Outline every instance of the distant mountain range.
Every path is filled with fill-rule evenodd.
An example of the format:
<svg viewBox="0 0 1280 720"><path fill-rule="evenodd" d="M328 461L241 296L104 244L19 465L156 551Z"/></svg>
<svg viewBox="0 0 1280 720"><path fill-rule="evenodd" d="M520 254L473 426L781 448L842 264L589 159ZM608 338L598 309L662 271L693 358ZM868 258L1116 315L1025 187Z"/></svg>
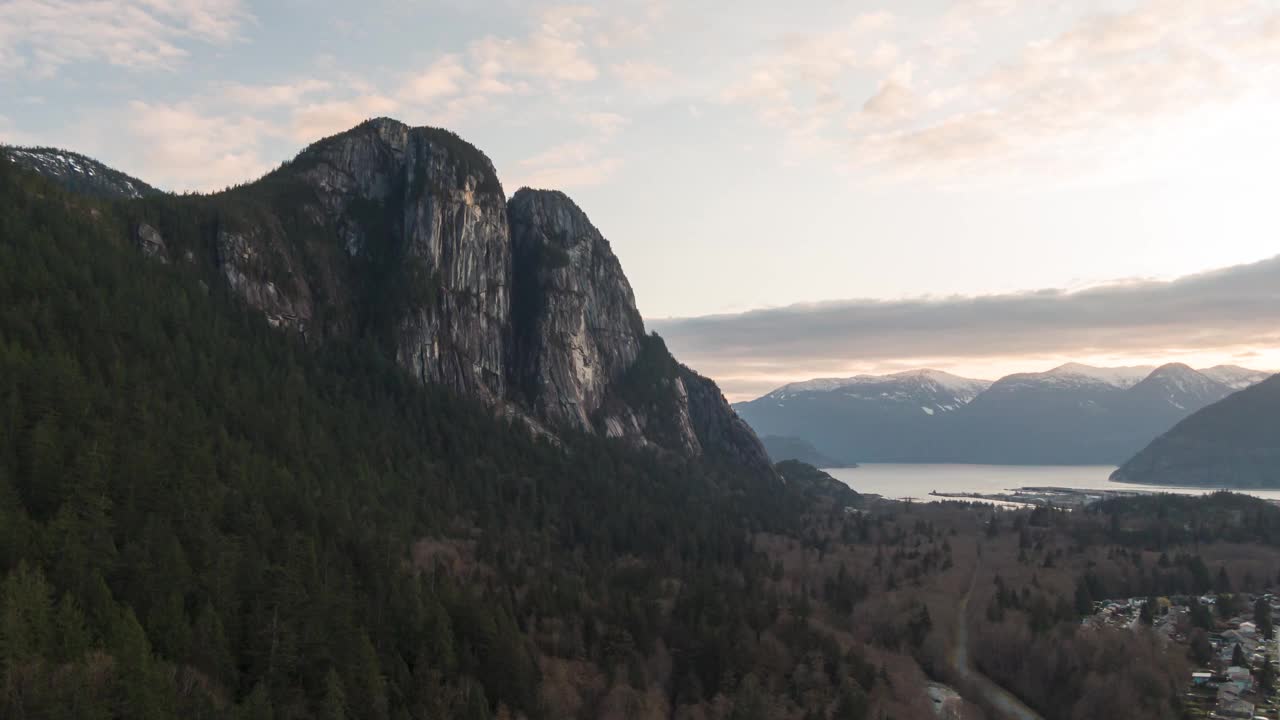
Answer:
<svg viewBox="0 0 1280 720"><path fill-rule="evenodd" d="M1213 487L1249 488L1280 488L1280 375L1231 395L1191 415L1154 441L1116 471L1111 479L1130 482Z"/></svg>
<svg viewBox="0 0 1280 720"><path fill-rule="evenodd" d="M1071 362L1046 372L1012 374L995 382L961 377L935 370L917 370L889 375L814 380L787 385L755 400L734 405L736 410L759 434L803 439L837 462L945 462L999 464L1119 464L1193 412L1266 379L1270 374L1229 365L1197 370L1178 363L1155 367L1098 368Z"/></svg>

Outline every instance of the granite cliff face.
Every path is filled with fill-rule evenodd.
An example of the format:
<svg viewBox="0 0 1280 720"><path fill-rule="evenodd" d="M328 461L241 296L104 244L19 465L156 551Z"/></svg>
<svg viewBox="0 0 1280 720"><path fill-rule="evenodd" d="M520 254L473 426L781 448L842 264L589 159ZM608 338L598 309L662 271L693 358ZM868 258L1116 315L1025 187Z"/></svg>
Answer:
<svg viewBox="0 0 1280 720"><path fill-rule="evenodd" d="M200 202L210 207L208 247L180 247L159 216L138 218L135 241L153 256L173 263L177 257L211 257L215 276L275 326L315 342L338 338L383 342L397 362L424 383L438 383L479 398L552 434L568 429L615 437L685 456L708 455L767 471L770 462L753 432L734 414L713 382L676 363L658 338L647 336L629 284L609 244L577 205L561 192L523 189L508 201L489 159L450 132L377 119L316 143L264 179L214 196L192 199L165 196L163 202Z"/></svg>
<svg viewBox="0 0 1280 720"><path fill-rule="evenodd" d="M771 462L764 448L748 424L737 415L713 381L681 365L681 379L687 395L688 416L702 448L717 448L719 452L737 463L749 466L769 465Z"/></svg>
<svg viewBox="0 0 1280 720"><path fill-rule="evenodd" d="M313 146L300 157L298 179L313 190L342 247L357 271L356 283L365 285L365 310L381 315L379 321L389 321L396 360L424 382L438 382L492 401L505 397L504 337L508 320L511 264L504 195L491 163L480 153L444 131L410 127L382 118Z"/></svg>
<svg viewBox="0 0 1280 720"><path fill-rule="evenodd" d="M510 356L514 389L541 417L586 429L592 428L609 389L636 360L645 332L630 286L607 242L570 198L559 192L521 189L508 205L514 263L513 330Z"/></svg>

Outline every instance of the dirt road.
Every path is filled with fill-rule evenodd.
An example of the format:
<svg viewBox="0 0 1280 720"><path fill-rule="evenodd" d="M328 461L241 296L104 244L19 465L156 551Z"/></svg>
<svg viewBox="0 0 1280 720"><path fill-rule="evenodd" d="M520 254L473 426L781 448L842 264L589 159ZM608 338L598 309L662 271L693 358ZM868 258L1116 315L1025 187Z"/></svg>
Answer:
<svg viewBox="0 0 1280 720"><path fill-rule="evenodd" d="M969 654L967 612L969 602L979 573L976 568L969 588L960 604L951 659L951 664L961 680L961 684L967 691L979 693L984 704L995 709L1008 720L1043 720L1042 716L1027 706L1015 696L991 680L973 666Z"/></svg>

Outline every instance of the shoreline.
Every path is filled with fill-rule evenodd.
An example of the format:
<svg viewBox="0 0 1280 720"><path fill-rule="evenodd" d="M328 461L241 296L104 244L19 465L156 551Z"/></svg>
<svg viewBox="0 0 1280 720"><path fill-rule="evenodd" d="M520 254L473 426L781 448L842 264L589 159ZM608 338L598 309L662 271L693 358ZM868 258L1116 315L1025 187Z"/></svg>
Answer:
<svg viewBox="0 0 1280 720"><path fill-rule="evenodd" d="M1114 497L1128 497L1155 494L1160 494L1159 490L1120 490L1075 488L1055 486L1025 486L998 493L951 491L946 492L934 490L928 494L933 497L963 500L975 500L1016 504L1028 506L1071 508L1081 508L1102 500Z"/></svg>
<svg viewBox="0 0 1280 720"><path fill-rule="evenodd" d="M1105 499L1166 494L1178 494L1159 489L1114 489L1076 488L1053 486L1025 486L1001 492L930 491L929 496L950 499L1007 503L1027 506L1054 507L1068 509L1083 508ZM1225 488L1218 488L1205 491L1207 495L1223 489L1246 494L1249 493ZM1273 504L1280 505L1280 499L1261 498Z"/></svg>

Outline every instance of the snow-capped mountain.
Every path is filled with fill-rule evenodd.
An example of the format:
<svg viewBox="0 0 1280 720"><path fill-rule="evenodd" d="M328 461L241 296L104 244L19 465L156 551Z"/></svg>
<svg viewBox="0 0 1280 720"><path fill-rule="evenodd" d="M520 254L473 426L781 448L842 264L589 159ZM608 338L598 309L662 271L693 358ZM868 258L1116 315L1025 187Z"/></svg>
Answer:
<svg viewBox="0 0 1280 720"><path fill-rule="evenodd" d="M11 161L29 168L73 191L108 199L132 199L161 193L153 187L144 182L78 153L55 148L0 147L0 157L7 157Z"/></svg>
<svg viewBox="0 0 1280 720"><path fill-rule="evenodd" d="M1257 384L1270 377L1272 373L1257 371L1231 365L1221 365L1199 370L1200 373L1235 390L1240 390Z"/></svg>
<svg viewBox="0 0 1280 720"><path fill-rule="evenodd" d="M1016 374L1004 377L999 382L1002 386L1043 385L1066 387L1101 386L1123 389L1135 386L1149 375L1155 368L1151 366L1137 366L1106 368L1100 368L1072 362L1054 368L1045 372Z"/></svg>
<svg viewBox="0 0 1280 720"><path fill-rule="evenodd" d="M1170 363L1155 369L1144 379L1135 385L1127 395L1130 402L1136 401L1144 407L1158 407L1164 404L1175 410L1189 412L1188 407L1199 408L1220 400L1233 392L1233 388L1202 372L1180 363Z"/></svg>
<svg viewBox="0 0 1280 720"><path fill-rule="evenodd" d="M1280 455L1276 450L1280 445L1280 376L1274 376L1256 385L1243 389L1193 414L1156 439L1121 466L1112 476L1112 480L1129 482L1236 488L1275 488L1280 486Z"/></svg>
<svg viewBox="0 0 1280 720"><path fill-rule="evenodd" d="M759 434L800 437L815 445L824 454L844 462L856 462L853 456L873 460L909 454L909 447L941 418L955 413L979 396L991 385L990 381L962 377L936 370L922 369L884 375L863 375L847 378L832 378L789 384L753 401L737 404L735 409Z"/></svg>
<svg viewBox="0 0 1280 720"><path fill-rule="evenodd" d="M1044 373L1014 375L1003 378L968 406L962 420L934 436L925 451L936 459L956 462L1042 464L1118 464L1191 413L1229 395L1233 390L1185 365L1171 364L1155 368L1095 368L1071 363Z"/></svg>
<svg viewBox="0 0 1280 720"><path fill-rule="evenodd" d="M883 376L863 375L840 379L821 379L789 384L770 393L766 397L781 402L809 393L825 393L834 392L851 399L899 403L921 408L921 412L928 414L953 411L972 400L991 385L990 381L966 378L931 369L918 369Z"/></svg>
<svg viewBox="0 0 1280 720"><path fill-rule="evenodd" d="M1119 463L1191 413L1225 397L1241 387L1266 378L1269 374L1230 366L1199 371L1183 364L1105 368L1069 363L1041 372L1011 374L995 382L965 378L934 370L916 370L884 376L867 375L792 383L751 402L734 406L759 433L798 437L811 442L820 452L846 462L947 462L1045 464Z"/></svg>
<svg viewBox="0 0 1280 720"><path fill-rule="evenodd" d="M874 377L867 375L863 375L850 378L818 378L799 382L791 383L771 392L770 395L781 395L805 392L823 392L837 389L846 385L853 384L864 378Z"/></svg>

